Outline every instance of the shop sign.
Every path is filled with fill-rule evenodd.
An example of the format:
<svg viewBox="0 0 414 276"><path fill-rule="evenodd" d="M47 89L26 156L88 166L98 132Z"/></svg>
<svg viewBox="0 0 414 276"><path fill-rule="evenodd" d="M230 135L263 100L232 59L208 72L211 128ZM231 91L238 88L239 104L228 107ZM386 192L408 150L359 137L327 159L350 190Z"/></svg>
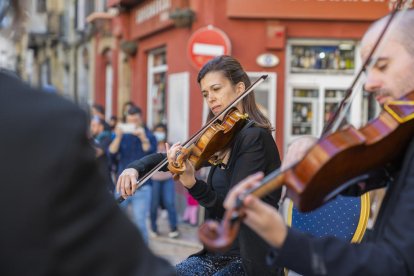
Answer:
<svg viewBox="0 0 414 276"><path fill-rule="evenodd" d="M197 69L200 69L206 62L215 57L221 55L229 55L231 51L231 44L229 39L226 33L219 29L210 25L200 29L193 33L189 40L188 45L188 55L191 62Z"/></svg>
<svg viewBox="0 0 414 276"><path fill-rule="evenodd" d="M234 18L255 18L278 19L318 19L341 20L374 20L389 13L389 6L396 0L257 0L253 1L249 0L227 0L227 16Z"/></svg>
<svg viewBox="0 0 414 276"><path fill-rule="evenodd" d="M154 0L140 8L136 11L136 23L139 24L150 19L151 18L164 12L170 9L171 7L171 0Z"/></svg>

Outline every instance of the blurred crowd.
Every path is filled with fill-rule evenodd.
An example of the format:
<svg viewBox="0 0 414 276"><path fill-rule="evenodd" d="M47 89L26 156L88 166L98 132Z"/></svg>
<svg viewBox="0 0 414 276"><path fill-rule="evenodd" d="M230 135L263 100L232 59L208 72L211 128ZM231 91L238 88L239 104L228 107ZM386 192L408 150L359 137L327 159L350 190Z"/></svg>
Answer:
<svg viewBox="0 0 414 276"><path fill-rule="evenodd" d="M119 175L130 163L152 153L158 152L165 153L166 149L165 143L174 141L167 141L168 131L166 124L156 124L153 129L149 129L143 120L141 108L131 102L125 102L122 109L122 119L112 115L108 121L105 120L105 110L102 105L94 104L91 108L90 132L91 143L95 149L96 155L102 175L106 176L106 185L109 193L116 197L120 196L115 192L115 185ZM177 227L178 222L187 223L193 226L198 226L198 202L185 191L186 207L181 213L177 212L176 201L177 196L175 183L170 172L159 171L154 174L135 194L124 201L121 206L139 229L145 241L148 241L149 236L156 237L160 235L157 224L157 219L161 211L165 210L168 215L169 229L168 238L177 238L180 234ZM147 227L147 217L150 222Z"/></svg>

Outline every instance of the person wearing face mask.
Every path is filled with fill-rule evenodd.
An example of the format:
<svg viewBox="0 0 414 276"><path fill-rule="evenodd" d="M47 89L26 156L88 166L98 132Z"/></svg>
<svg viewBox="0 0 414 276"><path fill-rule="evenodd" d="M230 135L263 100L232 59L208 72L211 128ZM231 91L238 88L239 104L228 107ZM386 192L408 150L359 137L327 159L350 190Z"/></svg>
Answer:
<svg viewBox="0 0 414 276"><path fill-rule="evenodd" d="M180 235L177 228L177 215L175 203L175 185L170 172L165 172L159 171L152 176L152 193L150 213L151 226L150 233L151 236L155 237L159 235L157 224L158 211L160 206L164 206L168 213L168 217L170 229L167 237L176 238ZM157 124L152 131L157 140L157 152L162 153L166 153L165 142L166 144L167 128L165 124Z"/></svg>
<svg viewBox="0 0 414 276"><path fill-rule="evenodd" d="M126 122L134 129L124 129L121 124L115 127L115 136L109 147L109 152L112 159L118 160L118 174L126 168L128 164L135 160L156 152L157 146L156 139L150 130L146 127L142 115L142 111L139 107L133 106L127 110ZM147 185L146 185L131 197L126 200L121 205L126 208L130 205L132 206L132 218L141 232L145 240L148 241L148 232L146 222L147 215L150 209L151 193L151 182Z"/></svg>
<svg viewBox="0 0 414 276"><path fill-rule="evenodd" d="M92 276L115 275L129 276L136 275L174 275L174 271L167 261L155 256L145 244L139 232L120 209L104 186L104 177L100 173L94 150L90 144L86 130L88 125L86 113L74 104L54 94L45 93L38 89L31 87L10 73L10 67L0 71L0 160L0 216L1 220L0 235L0 275L15 276L29 275L33 276L56 275L66 276L73 275L85 275ZM26 5L35 1L0 0L0 32L7 38L14 39L7 34L16 34L25 21Z"/></svg>

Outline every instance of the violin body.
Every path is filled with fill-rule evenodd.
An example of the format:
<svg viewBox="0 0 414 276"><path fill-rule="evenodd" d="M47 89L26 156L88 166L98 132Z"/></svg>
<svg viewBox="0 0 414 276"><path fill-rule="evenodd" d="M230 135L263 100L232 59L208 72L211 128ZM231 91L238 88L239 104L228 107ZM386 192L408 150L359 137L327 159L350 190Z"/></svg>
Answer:
<svg viewBox="0 0 414 276"><path fill-rule="evenodd" d="M175 162L170 162L168 167L171 172L175 174L180 174L185 171L185 160L188 159L192 164L196 170L200 169L207 161L215 165L217 161L210 158L216 153L226 149L239 131L243 128L247 121L248 116L247 114L243 114L235 108L232 108L223 119L220 123L217 122L213 124L202 134L198 140L187 149L183 149L180 155L176 158Z"/></svg>

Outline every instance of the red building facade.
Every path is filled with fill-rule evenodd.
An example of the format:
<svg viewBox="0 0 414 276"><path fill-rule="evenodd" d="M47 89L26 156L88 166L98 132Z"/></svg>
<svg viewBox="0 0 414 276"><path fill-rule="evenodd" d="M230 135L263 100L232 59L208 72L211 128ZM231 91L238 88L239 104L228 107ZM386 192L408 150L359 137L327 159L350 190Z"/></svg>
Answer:
<svg viewBox="0 0 414 276"><path fill-rule="evenodd" d="M95 50L95 100L111 109L113 114L120 114L123 101L131 100L142 108L146 119L150 127L160 122L167 123L170 130L170 140L184 141L201 127L207 111L196 80L198 69L194 64L194 55L212 55L222 53L223 49L220 44L204 45L199 51L189 45L190 38L197 30L211 26L222 31L229 41L229 53L239 60L252 79L266 73L271 77L256 92L257 100L276 128L275 140L281 150L294 136L306 134L318 135L326 116L336 104L360 63L358 55L359 40L372 21L388 13L389 0L285 0L281 1L269 0L156 0L134 1L110 0L108 6L117 7L118 13L111 16L111 42L102 47L105 38L97 37ZM364 98L359 103L360 111L353 113L360 118L366 115L363 110Z"/></svg>

